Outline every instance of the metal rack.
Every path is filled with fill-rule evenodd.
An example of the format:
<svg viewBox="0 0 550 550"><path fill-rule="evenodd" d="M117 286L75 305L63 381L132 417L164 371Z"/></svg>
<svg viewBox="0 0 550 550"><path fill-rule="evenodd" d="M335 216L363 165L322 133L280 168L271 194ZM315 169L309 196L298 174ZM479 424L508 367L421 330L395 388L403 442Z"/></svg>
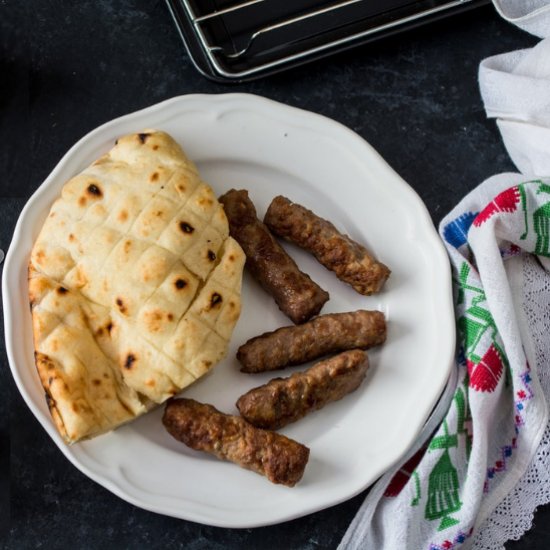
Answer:
<svg viewBox="0 0 550 550"><path fill-rule="evenodd" d="M279 0L166 0L189 52L198 69L205 75L218 80L247 80L316 58L443 16L487 3L488 0L312 0L294 0L290 3Z"/></svg>

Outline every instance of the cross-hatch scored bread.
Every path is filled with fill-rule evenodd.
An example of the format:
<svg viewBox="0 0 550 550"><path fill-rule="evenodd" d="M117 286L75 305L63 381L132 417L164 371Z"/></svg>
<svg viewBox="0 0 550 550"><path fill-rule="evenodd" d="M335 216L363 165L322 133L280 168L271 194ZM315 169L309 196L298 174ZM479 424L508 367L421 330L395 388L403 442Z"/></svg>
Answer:
<svg viewBox="0 0 550 550"><path fill-rule="evenodd" d="M56 426L66 441L70 443L108 431L150 410L202 376L225 356L229 340L240 313L240 298L244 253L229 235L227 219L211 188L201 180L196 168L173 139L163 131L148 130L119 138L114 148L64 185L60 198L55 201L32 250L29 266L29 295L33 320L36 364Z"/></svg>

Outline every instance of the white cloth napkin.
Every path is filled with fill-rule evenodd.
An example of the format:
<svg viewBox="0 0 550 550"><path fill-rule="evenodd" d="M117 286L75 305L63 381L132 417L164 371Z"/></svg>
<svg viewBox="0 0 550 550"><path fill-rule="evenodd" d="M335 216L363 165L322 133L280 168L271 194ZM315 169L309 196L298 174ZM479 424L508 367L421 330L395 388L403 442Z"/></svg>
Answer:
<svg viewBox="0 0 550 550"><path fill-rule="evenodd" d="M550 400L550 274L543 266L550 267L550 38L545 39L534 48L488 58L480 64L480 85L488 116L496 118L504 143L521 174L504 174L490 178L466 196L440 224L440 233L448 250L453 269L458 348L456 367L440 402L415 445L403 462L380 479L370 492L340 544L340 549L407 549L502 548L505 541L519 538L531 525L533 510L540 504L550 502L550 429L548 425L548 404ZM537 36L550 35L550 0L493 0L502 16Z"/></svg>
<svg viewBox="0 0 550 550"><path fill-rule="evenodd" d="M493 0L496 9L501 16L509 22L530 33L541 38L549 36L550 4L547 0Z"/></svg>

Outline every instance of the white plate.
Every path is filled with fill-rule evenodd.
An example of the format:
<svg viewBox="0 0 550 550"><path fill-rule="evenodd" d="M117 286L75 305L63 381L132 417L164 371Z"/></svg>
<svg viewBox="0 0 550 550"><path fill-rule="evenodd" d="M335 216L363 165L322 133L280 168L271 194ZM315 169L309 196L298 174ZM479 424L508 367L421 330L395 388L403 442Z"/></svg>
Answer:
<svg viewBox="0 0 550 550"><path fill-rule="evenodd" d="M91 132L72 147L28 202L20 216L4 267L3 282L6 345L12 372L23 398L61 451L83 473L126 500L145 509L206 524L229 527L254 527L292 519L344 501L363 490L403 456L417 435L448 378L455 342L449 262L422 201L358 135L332 120L254 96L231 94L218 96L194 95L175 98L110 122ZM119 135L155 127L170 132L197 164L203 176L219 195L231 187L248 189L261 217L273 196L282 194L311 208L368 247L393 270L382 294L363 298L300 250L288 247L299 266L331 294L323 313L367 308L383 310L389 322L388 343L370 353L372 368L365 383L354 393L284 429L283 433L311 447L311 456L303 480L293 489L277 486L258 475L191 450L170 437L160 423L162 408L112 433L68 447L54 429L34 365L31 325L27 294L27 262L34 239L63 183L109 149ZM209 375L184 392L188 396L211 403L227 413L236 413L235 400L245 391L268 380L270 376L240 374L235 357L236 348L251 336L289 323L270 298L246 274L243 287L243 310L227 358Z"/></svg>

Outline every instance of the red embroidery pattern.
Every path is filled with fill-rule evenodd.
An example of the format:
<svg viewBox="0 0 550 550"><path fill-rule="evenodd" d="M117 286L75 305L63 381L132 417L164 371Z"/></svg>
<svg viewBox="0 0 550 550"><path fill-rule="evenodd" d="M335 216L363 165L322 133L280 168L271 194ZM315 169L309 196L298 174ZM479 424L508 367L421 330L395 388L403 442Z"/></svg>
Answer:
<svg viewBox="0 0 550 550"><path fill-rule="evenodd" d="M485 207L478 215L473 222L474 226L478 227L490 218L496 213L501 212L506 212L510 213L516 211L518 203L520 202L520 192L517 186L508 189L496 196L494 200Z"/></svg>
<svg viewBox="0 0 550 550"><path fill-rule="evenodd" d="M503 363L499 353L492 343L482 358L477 364L468 359L467 365L470 381L470 387L478 391L487 392L491 392L495 390L503 372Z"/></svg>

